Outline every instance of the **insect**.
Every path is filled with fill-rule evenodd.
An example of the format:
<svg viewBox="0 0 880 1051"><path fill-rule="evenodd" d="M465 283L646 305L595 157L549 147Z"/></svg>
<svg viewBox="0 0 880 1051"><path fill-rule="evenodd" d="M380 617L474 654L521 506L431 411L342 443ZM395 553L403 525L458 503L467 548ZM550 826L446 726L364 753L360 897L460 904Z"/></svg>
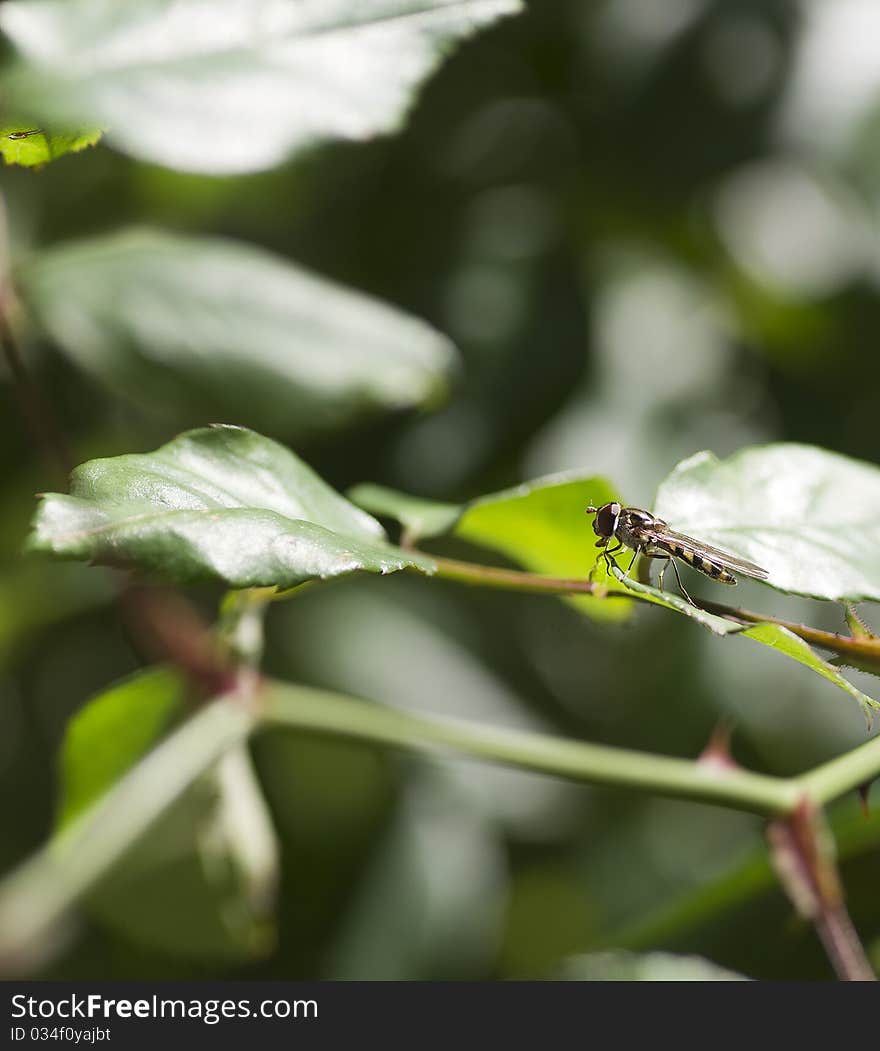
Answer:
<svg viewBox="0 0 880 1051"><path fill-rule="evenodd" d="M14 140L26 139L26 138L43 133L43 129L39 128L28 130L11 132L7 134L7 138Z"/></svg>
<svg viewBox="0 0 880 1051"><path fill-rule="evenodd" d="M623 506L617 502L610 502L598 507L586 507L586 514L594 514L593 529L599 539L595 546L603 549L602 554L609 569L614 563L613 554L627 548L634 552L626 573L630 572L637 556L641 553L664 561L657 586L662 590L663 575L671 561L680 591L693 606L697 605L682 584L675 558L679 559L719 583L734 585L738 582L733 572L757 579L767 579L767 571L753 563L713 547L701 541L670 529L666 522L641 509ZM608 548L612 539L616 541L616 546Z"/></svg>

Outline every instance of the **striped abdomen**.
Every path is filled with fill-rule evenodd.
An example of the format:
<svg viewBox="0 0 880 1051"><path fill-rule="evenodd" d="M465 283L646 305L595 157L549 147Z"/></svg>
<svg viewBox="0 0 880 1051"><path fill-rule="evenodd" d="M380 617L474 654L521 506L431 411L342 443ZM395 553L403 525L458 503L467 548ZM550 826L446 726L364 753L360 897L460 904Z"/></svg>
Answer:
<svg viewBox="0 0 880 1051"><path fill-rule="evenodd" d="M682 546L674 543L667 543L669 553L675 556L705 575L720 583L734 585L738 582L733 575L718 563L712 561L708 558Z"/></svg>

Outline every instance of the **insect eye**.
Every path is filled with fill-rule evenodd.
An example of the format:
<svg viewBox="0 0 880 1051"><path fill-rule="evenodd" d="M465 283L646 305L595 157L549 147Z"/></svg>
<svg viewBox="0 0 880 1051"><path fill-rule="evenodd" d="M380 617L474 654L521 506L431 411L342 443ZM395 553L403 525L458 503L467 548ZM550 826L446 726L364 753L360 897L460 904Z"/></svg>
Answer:
<svg viewBox="0 0 880 1051"><path fill-rule="evenodd" d="M597 513L593 524L594 532L598 535L604 537L612 537L616 526L616 522L620 512L620 505L613 503L607 503L600 508Z"/></svg>

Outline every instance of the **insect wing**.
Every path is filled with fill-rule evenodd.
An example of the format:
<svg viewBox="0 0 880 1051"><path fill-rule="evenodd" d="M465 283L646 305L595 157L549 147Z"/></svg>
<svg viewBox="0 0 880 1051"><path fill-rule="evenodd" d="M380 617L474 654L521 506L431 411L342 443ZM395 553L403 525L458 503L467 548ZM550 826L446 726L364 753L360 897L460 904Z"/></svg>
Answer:
<svg viewBox="0 0 880 1051"><path fill-rule="evenodd" d="M655 527L643 532L650 535L649 542L662 546L675 544L725 568L756 579L767 579L769 572L754 563L736 556L691 537L666 527Z"/></svg>

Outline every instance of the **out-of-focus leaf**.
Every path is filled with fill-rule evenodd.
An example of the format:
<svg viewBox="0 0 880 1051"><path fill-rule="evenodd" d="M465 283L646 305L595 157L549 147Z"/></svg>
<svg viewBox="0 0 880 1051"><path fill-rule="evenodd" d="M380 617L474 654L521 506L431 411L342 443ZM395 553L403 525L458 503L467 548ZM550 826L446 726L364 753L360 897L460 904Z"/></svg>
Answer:
<svg viewBox="0 0 880 1051"><path fill-rule="evenodd" d="M355 487L347 494L357 505L374 514L395 519L402 525L413 543L421 538L436 536L448 532L462 514L463 506L419 498L385 487L369 483L365 483Z"/></svg>
<svg viewBox="0 0 880 1051"><path fill-rule="evenodd" d="M245 752L233 750L225 755L214 770L186 792L104 878L88 899L88 909L97 919L139 943L188 959L245 958L262 953L272 942L271 913L277 876L277 846L263 797L255 781ZM58 829L63 829L92 805L155 745L162 734L182 714L186 689L181 676L172 669L156 668L141 672L92 699L71 721L62 749Z"/></svg>
<svg viewBox="0 0 880 1051"><path fill-rule="evenodd" d="M836 668L818 656L807 643L782 626L767 622L746 627L739 622L717 616L689 603L681 596L660 590L627 577L618 569L615 574L621 583L635 591L649 601L684 614L719 636L736 634L768 646L812 670L838 687L858 701L869 721L874 710L880 709L880 704L859 690L843 677Z"/></svg>
<svg viewBox="0 0 880 1051"><path fill-rule="evenodd" d="M655 511L672 527L758 564L769 572L768 584L781 590L819 599L880 601L880 468L808 445L784 443L747 448L723 461L706 451L682 461L659 487Z"/></svg>
<svg viewBox="0 0 880 1051"><path fill-rule="evenodd" d="M622 951L611 951L578 956L567 961L561 976L564 980L581 981L748 981L745 976L718 966L710 961L697 956L682 956L659 952L640 955Z"/></svg>
<svg viewBox="0 0 880 1051"><path fill-rule="evenodd" d="M137 674L109 688L102 694L94 698L72 718L67 728L61 752L61 777L57 825L62 827L89 807L153 746L162 734L182 714L186 689L182 676L171 668L154 668Z"/></svg>
<svg viewBox="0 0 880 1051"><path fill-rule="evenodd" d="M188 171L241 172L271 167L296 150L328 138L363 139L398 127L421 84L455 43L501 17L521 10L520 0L240 0L129 0L124 4L99 0L22 0L1 5L0 26L17 49L21 60L4 82L5 92L19 108L61 121L106 125L111 143L137 157Z"/></svg>
<svg viewBox="0 0 880 1051"><path fill-rule="evenodd" d="M90 129L65 132L45 130L30 123L19 123L0 125L0 155L7 164L13 164L25 167L39 167L68 153L78 152L97 143L103 132L99 129Z"/></svg>
<svg viewBox="0 0 880 1051"><path fill-rule="evenodd" d="M262 794L248 771L246 795L238 777L234 787L226 783L223 760L216 770L191 788L98 885L87 901L89 910L98 920L129 939L182 959L231 960L258 957L270 949L274 939L272 910L277 871L277 849Z"/></svg>
<svg viewBox="0 0 880 1051"><path fill-rule="evenodd" d="M60 557L128 567L179 582L216 578L233 587L274 586L287 589L312 578L326 578L361 570L383 574L412 566L430 574L434 567L429 557L405 552L386 543L380 524L334 491L288 449L248 429L224 425L188 431L152 453L89 461L71 475L71 495L45 494L29 540L31 549Z"/></svg>
<svg viewBox="0 0 880 1051"><path fill-rule="evenodd" d="M618 497L606 479L563 474L538 479L511 489L488 495L456 508L447 504L433 504L371 485L359 486L349 494L356 503L377 513L395 516L406 526L413 540L447 533L500 552L531 571L564 578L586 578L596 565L599 554L585 509L590 503L600 504ZM596 618L617 620L628 615L628 603L618 599L607 601L587 595L568 597L569 602ZM607 578L601 562L594 578L600 583Z"/></svg>
<svg viewBox="0 0 880 1051"><path fill-rule="evenodd" d="M19 270L19 284L32 314L56 343L79 365L125 395L166 411L174 418L191 417L192 410L241 421L258 421L261 427L288 434L338 426L365 412L414 406L441 396L456 351L444 336L420 320L313 274L263 251L222 240L180 237L149 230L131 230L108 237L68 244L35 257Z"/></svg>

